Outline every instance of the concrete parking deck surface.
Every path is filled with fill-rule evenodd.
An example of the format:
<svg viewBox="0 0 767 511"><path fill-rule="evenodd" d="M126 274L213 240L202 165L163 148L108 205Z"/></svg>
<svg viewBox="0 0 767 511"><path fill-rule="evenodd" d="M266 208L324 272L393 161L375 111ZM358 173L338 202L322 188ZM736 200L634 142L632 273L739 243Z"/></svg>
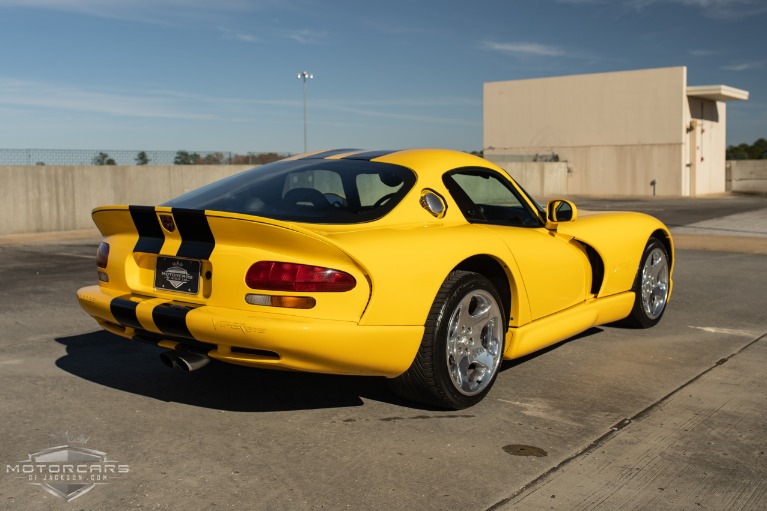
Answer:
<svg viewBox="0 0 767 511"><path fill-rule="evenodd" d="M671 230L674 236L675 244L678 249L704 250L767 254L767 197L756 195L725 195L716 197L675 199L658 199L654 198L634 199L608 199L578 198L574 199L578 207L585 210L627 210L643 212L660 218Z"/></svg>
<svg viewBox="0 0 767 511"><path fill-rule="evenodd" d="M549 471L508 499L491 509L560 510L630 510L667 509L762 510L766 505L767 445L767 340L762 332L722 332L712 328L710 334L743 336L756 339L633 417L617 424L593 443Z"/></svg>
<svg viewBox="0 0 767 511"><path fill-rule="evenodd" d="M83 240L29 237L0 243L0 415L5 429L0 439L0 509L40 510L189 509L286 509L428 510L463 508L495 510L576 509L712 509L759 510L767 508L767 316L767 255L744 251L743 236L730 235L767 208L767 197L725 197L717 199L609 201L575 199L580 208L652 210L678 233L674 297L663 320L656 328L636 331L609 326L598 328L533 356L505 364L494 389L480 405L457 413L420 407L392 396L381 379L271 372L214 364L192 374L168 370L158 359L159 350L105 334L78 308L73 291L96 280L92 260L98 240L90 235ZM68 503L9 469L34 453L70 440L79 441L128 467L130 471ZM681 228L729 217L722 233L701 235L702 249L689 249Z"/></svg>
<svg viewBox="0 0 767 511"><path fill-rule="evenodd" d="M617 424L602 436L491 509L631 510L666 509L761 510L767 506L767 333L764 329L746 330L699 327L702 335L741 337L749 342L636 415ZM624 201L621 206L659 216L671 227L677 250L700 250L737 253L767 254L767 199L759 196L726 196L719 198ZM755 310L762 320L767 319L767 295L760 292L751 297L757 304ZM587 199L578 202L596 209L609 209L616 202ZM754 278L762 279L767 266L767 259L763 267ZM721 271L726 273L731 269L724 264Z"/></svg>

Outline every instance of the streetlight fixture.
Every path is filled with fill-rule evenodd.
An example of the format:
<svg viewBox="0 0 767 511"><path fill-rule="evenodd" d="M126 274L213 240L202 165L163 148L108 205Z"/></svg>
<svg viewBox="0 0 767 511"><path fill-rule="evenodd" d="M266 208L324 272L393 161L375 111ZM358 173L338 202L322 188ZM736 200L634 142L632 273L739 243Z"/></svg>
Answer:
<svg viewBox="0 0 767 511"><path fill-rule="evenodd" d="M303 104L304 126L304 152L307 152L307 85L307 81L314 78L313 74L306 71L303 71L297 74L297 79L303 80Z"/></svg>

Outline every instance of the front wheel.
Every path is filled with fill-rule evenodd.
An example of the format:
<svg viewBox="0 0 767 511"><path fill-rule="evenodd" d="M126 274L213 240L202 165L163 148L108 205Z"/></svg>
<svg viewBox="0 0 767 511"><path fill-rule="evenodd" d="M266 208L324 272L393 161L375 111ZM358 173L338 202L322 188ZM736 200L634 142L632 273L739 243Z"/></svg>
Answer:
<svg viewBox="0 0 767 511"><path fill-rule="evenodd" d="M644 251L638 271L632 289L635 293L635 301L631 314L623 321L629 326L640 328L650 328L659 322L665 310L669 295L670 285L670 269L668 253L662 242L656 238L651 238Z"/></svg>
<svg viewBox="0 0 767 511"><path fill-rule="evenodd" d="M481 401L489 391L496 378L503 355L506 322L498 292L488 279L476 273L463 271L453 271L444 281L431 308L425 326L425 331L420 348L411 366L405 373L389 381L390 386L396 393L408 399L455 410L469 407Z"/></svg>

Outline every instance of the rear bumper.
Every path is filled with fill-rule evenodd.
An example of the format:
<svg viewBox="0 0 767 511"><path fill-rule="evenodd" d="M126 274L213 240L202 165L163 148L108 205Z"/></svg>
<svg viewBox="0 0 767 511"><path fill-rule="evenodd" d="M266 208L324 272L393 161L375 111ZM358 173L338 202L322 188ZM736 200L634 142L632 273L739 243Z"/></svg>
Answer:
<svg viewBox="0 0 767 511"><path fill-rule="evenodd" d="M301 318L257 310L243 311L129 295L95 285L78 290L77 295L81 307L105 329L122 337L151 342L168 349L190 349L225 362L249 366L337 374L396 376L406 371L414 359L424 332L424 326L361 326L353 322Z"/></svg>

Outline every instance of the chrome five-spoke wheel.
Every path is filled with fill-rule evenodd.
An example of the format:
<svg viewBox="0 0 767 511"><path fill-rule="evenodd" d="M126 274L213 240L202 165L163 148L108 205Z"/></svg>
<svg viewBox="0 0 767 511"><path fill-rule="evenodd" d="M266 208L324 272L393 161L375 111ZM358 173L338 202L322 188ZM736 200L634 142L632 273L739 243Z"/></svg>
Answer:
<svg viewBox="0 0 767 511"><path fill-rule="evenodd" d="M447 366L452 383L459 392L468 396L481 392L488 386L497 370L502 357L501 349L503 344L503 322L499 305L493 296L487 291L479 289L470 292L462 298L452 312L448 325L446 346Z"/></svg>
<svg viewBox="0 0 767 511"><path fill-rule="evenodd" d="M504 304L492 282L479 273L457 270L450 273L443 283L429 312L419 350L409 369L401 375L388 381L392 389L405 398L455 410L470 407L482 400L494 383L503 357L507 320L506 311L508 304Z"/></svg>
<svg viewBox="0 0 767 511"><path fill-rule="evenodd" d="M670 274L670 261L667 249L663 242L657 238L653 237L648 242L643 253L639 268L632 289L635 294L635 301L631 313L624 321L626 325L642 328L648 328L659 322L666 308L671 287Z"/></svg>
<svg viewBox="0 0 767 511"><path fill-rule="evenodd" d="M669 269L668 258L664 250L659 247L654 247L649 253L646 258L642 269L641 288L641 293L642 305L645 313L648 318L653 320L660 317L665 307L668 296L669 284Z"/></svg>

